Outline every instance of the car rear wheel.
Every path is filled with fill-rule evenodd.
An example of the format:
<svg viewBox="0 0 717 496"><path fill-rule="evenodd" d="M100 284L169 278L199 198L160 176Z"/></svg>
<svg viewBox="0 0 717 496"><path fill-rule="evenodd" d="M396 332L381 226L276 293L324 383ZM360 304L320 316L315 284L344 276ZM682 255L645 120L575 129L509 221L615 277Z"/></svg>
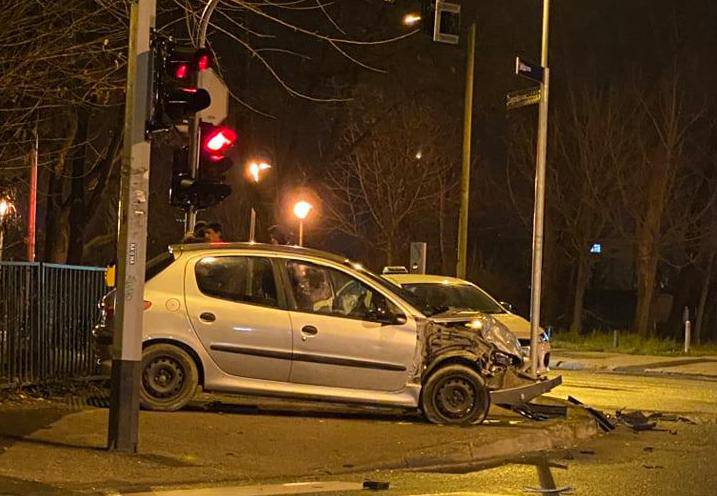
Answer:
<svg viewBox="0 0 717 496"><path fill-rule="evenodd" d="M156 344L148 347L143 351L140 396L140 403L142 407L149 410L170 411L179 410L184 406L194 397L198 383L198 371L195 362L187 352L176 346L169 344Z"/></svg>
<svg viewBox="0 0 717 496"><path fill-rule="evenodd" d="M443 367L434 372L426 381L423 387L421 407L425 416L431 423L446 424L475 424L480 423L486 418L490 405L490 396L484 380L475 370L463 365L454 364Z"/></svg>

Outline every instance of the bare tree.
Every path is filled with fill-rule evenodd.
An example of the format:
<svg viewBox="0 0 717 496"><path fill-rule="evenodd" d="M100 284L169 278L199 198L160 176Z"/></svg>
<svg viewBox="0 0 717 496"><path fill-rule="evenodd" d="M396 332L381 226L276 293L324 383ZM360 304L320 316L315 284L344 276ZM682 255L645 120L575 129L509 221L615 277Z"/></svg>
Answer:
<svg viewBox="0 0 717 496"><path fill-rule="evenodd" d="M689 152L686 147L690 131L701 116L701 111L691 109L682 87L679 72L675 70L661 79L651 90L636 90L634 94L639 105L633 124L636 130L634 146L637 156L634 162L625 165L618 178L622 199L635 227L635 262L637 282L637 302L633 327L640 335L649 336L653 333L652 309L656 284L658 264L668 245L685 241L690 228L698 218L693 191L694 184L689 178L695 172L690 167Z"/></svg>
<svg viewBox="0 0 717 496"><path fill-rule="evenodd" d="M378 109L389 105L379 96L371 108L360 107L354 110L341 140L350 151L328 168L324 181L325 199L322 206L329 227L365 242L383 253L385 264L394 263L398 253L407 243L411 222L420 221L418 217L428 209L432 210L429 218L439 220L443 212L436 217L436 210L445 210L447 192L455 188L455 182L450 172L454 165L447 160L442 150L445 134L428 107L418 104L406 105L395 109L388 118L376 121L372 118ZM439 223L439 232L443 230Z"/></svg>

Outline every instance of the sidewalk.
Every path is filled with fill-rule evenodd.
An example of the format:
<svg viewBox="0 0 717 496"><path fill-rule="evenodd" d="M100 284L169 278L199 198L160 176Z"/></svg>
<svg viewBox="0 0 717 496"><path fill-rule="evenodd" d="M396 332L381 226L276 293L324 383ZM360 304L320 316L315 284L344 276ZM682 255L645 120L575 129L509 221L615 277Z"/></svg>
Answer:
<svg viewBox="0 0 717 496"><path fill-rule="evenodd" d="M717 378L717 356L701 356L697 357L683 356L670 357L666 356L639 355L605 352L595 352L573 351L555 349L551 355L551 368L559 370L599 370L628 373L672 374L708 378Z"/></svg>
<svg viewBox="0 0 717 496"><path fill-rule="evenodd" d="M420 468L471 462L569 446L596 433L595 423L581 411L570 409L568 419L534 422L497 409L484 425L465 428L429 425L417 416L349 414L302 411L295 413L271 406L267 409L253 407L249 403L196 404L189 410L171 413L142 412L140 418L141 451L137 456L105 452L108 411L104 408L74 407L60 402L42 401L29 404L0 404L0 494L109 494L118 491L146 491L153 487L248 483L383 469Z"/></svg>

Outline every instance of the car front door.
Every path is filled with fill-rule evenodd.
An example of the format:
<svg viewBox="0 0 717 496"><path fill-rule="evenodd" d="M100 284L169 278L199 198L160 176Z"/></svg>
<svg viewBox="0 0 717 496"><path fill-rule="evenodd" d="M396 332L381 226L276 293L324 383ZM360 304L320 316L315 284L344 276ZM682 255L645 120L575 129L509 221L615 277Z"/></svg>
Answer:
<svg viewBox="0 0 717 496"><path fill-rule="evenodd" d="M414 321L407 319L397 306L379 291L345 271L315 263L299 260L286 260L284 265L287 284L290 288L290 312L293 334L293 361L290 380L295 383L379 391L399 391L406 385L412 372L417 340Z"/></svg>
<svg viewBox="0 0 717 496"><path fill-rule="evenodd" d="M292 343L292 330L284 296L277 283L277 267L270 257L235 255L200 256L188 264L186 276L186 304L191 322L203 345L216 364L226 373L248 378L288 382L291 365Z"/></svg>

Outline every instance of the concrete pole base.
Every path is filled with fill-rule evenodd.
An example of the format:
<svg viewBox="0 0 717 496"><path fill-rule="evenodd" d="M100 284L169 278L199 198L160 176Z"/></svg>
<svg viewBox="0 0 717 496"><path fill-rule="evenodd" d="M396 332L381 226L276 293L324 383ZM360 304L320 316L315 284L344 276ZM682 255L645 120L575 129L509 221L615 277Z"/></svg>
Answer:
<svg viewBox="0 0 717 496"><path fill-rule="evenodd" d="M127 453L136 453L138 449L139 394L141 366L141 361L113 359L111 374L111 389L108 436L108 450Z"/></svg>

